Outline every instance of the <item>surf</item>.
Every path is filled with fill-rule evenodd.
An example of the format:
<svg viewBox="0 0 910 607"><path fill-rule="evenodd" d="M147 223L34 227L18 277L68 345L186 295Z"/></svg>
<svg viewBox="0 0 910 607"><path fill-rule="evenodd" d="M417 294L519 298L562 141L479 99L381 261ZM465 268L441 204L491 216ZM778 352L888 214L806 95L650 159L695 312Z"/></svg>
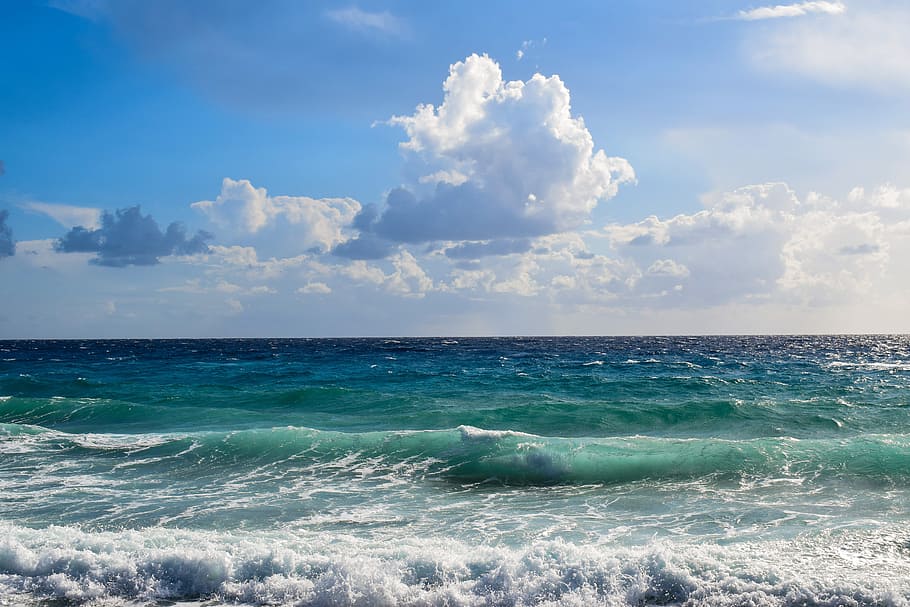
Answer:
<svg viewBox="0 0 910 607"><path fill-rule="evenodd" d="M910 569L906 557L907 530L848 531L775 543L746 543L700 546L696 538L654 542L632 548L605 543L580 546L561 541L542 541L519 547L475 547L450 537L412 537L394 544L292 531L257 534L160 529L89 533L73 527L34 529L2 523L0 531L0 590L8 599L57 599L71 604L94 603L121 605L152 601L187 601L214 604L276 605L447 605L455 607L483 605L618 606L710 604L720 606L754 605L771 607L824 606L905 606Z"/></svg>

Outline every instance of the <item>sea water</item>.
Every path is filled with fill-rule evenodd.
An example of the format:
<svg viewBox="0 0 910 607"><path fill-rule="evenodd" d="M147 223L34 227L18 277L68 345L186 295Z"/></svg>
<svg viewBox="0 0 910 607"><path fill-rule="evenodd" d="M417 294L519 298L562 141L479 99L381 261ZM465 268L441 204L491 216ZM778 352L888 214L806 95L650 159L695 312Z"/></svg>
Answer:
<svg viewBox="0 0 910 607"><path fill-rule="evenodd" d="M899 336L832 336L824 337L476 338L257 340L0 341L0 605L227 603L268 605L907 605L910 592L910 338Z"/></svg>

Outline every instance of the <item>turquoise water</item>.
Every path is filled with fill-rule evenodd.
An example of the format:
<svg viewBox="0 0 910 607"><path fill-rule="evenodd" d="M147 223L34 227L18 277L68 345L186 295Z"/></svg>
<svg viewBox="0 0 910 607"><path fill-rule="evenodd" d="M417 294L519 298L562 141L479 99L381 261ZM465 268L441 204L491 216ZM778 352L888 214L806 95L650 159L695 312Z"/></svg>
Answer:
<svg viewBox="0 0 910 607"><path fill-rule="evenodd" d="M0 342L0 604L164 604L169 601L274 605L907 605L910 593L910 338L899 336L791 337L29 341Z"/></svg>

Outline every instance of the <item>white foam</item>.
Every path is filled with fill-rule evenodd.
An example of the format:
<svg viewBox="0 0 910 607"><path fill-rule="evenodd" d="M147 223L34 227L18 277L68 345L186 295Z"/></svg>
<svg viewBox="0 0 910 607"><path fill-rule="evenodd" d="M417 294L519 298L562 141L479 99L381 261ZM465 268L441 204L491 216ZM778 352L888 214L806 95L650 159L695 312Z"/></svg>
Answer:
<svg viewBox="0 0 910 607"><path fill-rule="evenodd" d="M98 450L113 450L117 451L126 450L141 450L162 445L177 439L185 437L187 435L169 434L163 434L157 435L153 434L137 435L85 433L87 434L74 434L66 435L72 442L84 448Z"/></svg>
<svg viewBox="0 0 910 607"><path fill-rule="evenodd" d="M413 538L396 542L284 530L255 534L173 530L158 528L135 531L89 533L65 526L39 530L0 524L0 595L64 599L73 603L134 604L138 601L182 600L271 605L568 605L751 605L760 606L817 605L874 605L904 607L910 597L910 567L905 554L907 528L885 532L847 532L786 541L722 545L680 541L627 548L608 543L576 545L557 540L518 547L471 545L448 538Z"/></svg>
<svg viewBox="0 0 910 607"><path fill-rule="evenodd" d="M894 371L894 370L905 371L910 371L910 361L875 362L853 361L834 361L825 365L830 368L837 368L867 370Z"/></svg>
<svg viewBox="0 0 910 607"><path fill-rule="evenodd" d="M488 430L466 425L461 425L456 428L461 433L463 440L480 439L498 439L510 437L541 438L532 434L510 430Z"/></svg>

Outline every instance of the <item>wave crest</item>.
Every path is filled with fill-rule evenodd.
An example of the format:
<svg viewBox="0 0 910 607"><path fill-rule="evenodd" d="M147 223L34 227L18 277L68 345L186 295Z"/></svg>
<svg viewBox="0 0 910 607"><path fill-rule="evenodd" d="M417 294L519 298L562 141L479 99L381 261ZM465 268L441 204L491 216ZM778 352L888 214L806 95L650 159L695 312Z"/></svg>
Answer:
<svg viewBox="0 0 910 607"><path fill-rule="evenodd" d="M762 438L739 440L711 438L666 438L641 436L602 438L573 438L547 437L512 431L488 430L465 426L450 430L398 431L347 433L294 427L248 430L167 434L72 434L31 426L0 423L0 453L12 456L81 458L94 467L115 463L117 469L162 474L172 471L187 479L195 473L209 475L218 469L238 472L263 466L331 468L342 473L365 461L376 474L406 474L464 482L492 482L524 485L566 483L619 483L650 479L692 478L715 475L771 475L790 478L860 477L869 482L903 482L910 476L910 435L870 435L833 439Z"/></svg>

